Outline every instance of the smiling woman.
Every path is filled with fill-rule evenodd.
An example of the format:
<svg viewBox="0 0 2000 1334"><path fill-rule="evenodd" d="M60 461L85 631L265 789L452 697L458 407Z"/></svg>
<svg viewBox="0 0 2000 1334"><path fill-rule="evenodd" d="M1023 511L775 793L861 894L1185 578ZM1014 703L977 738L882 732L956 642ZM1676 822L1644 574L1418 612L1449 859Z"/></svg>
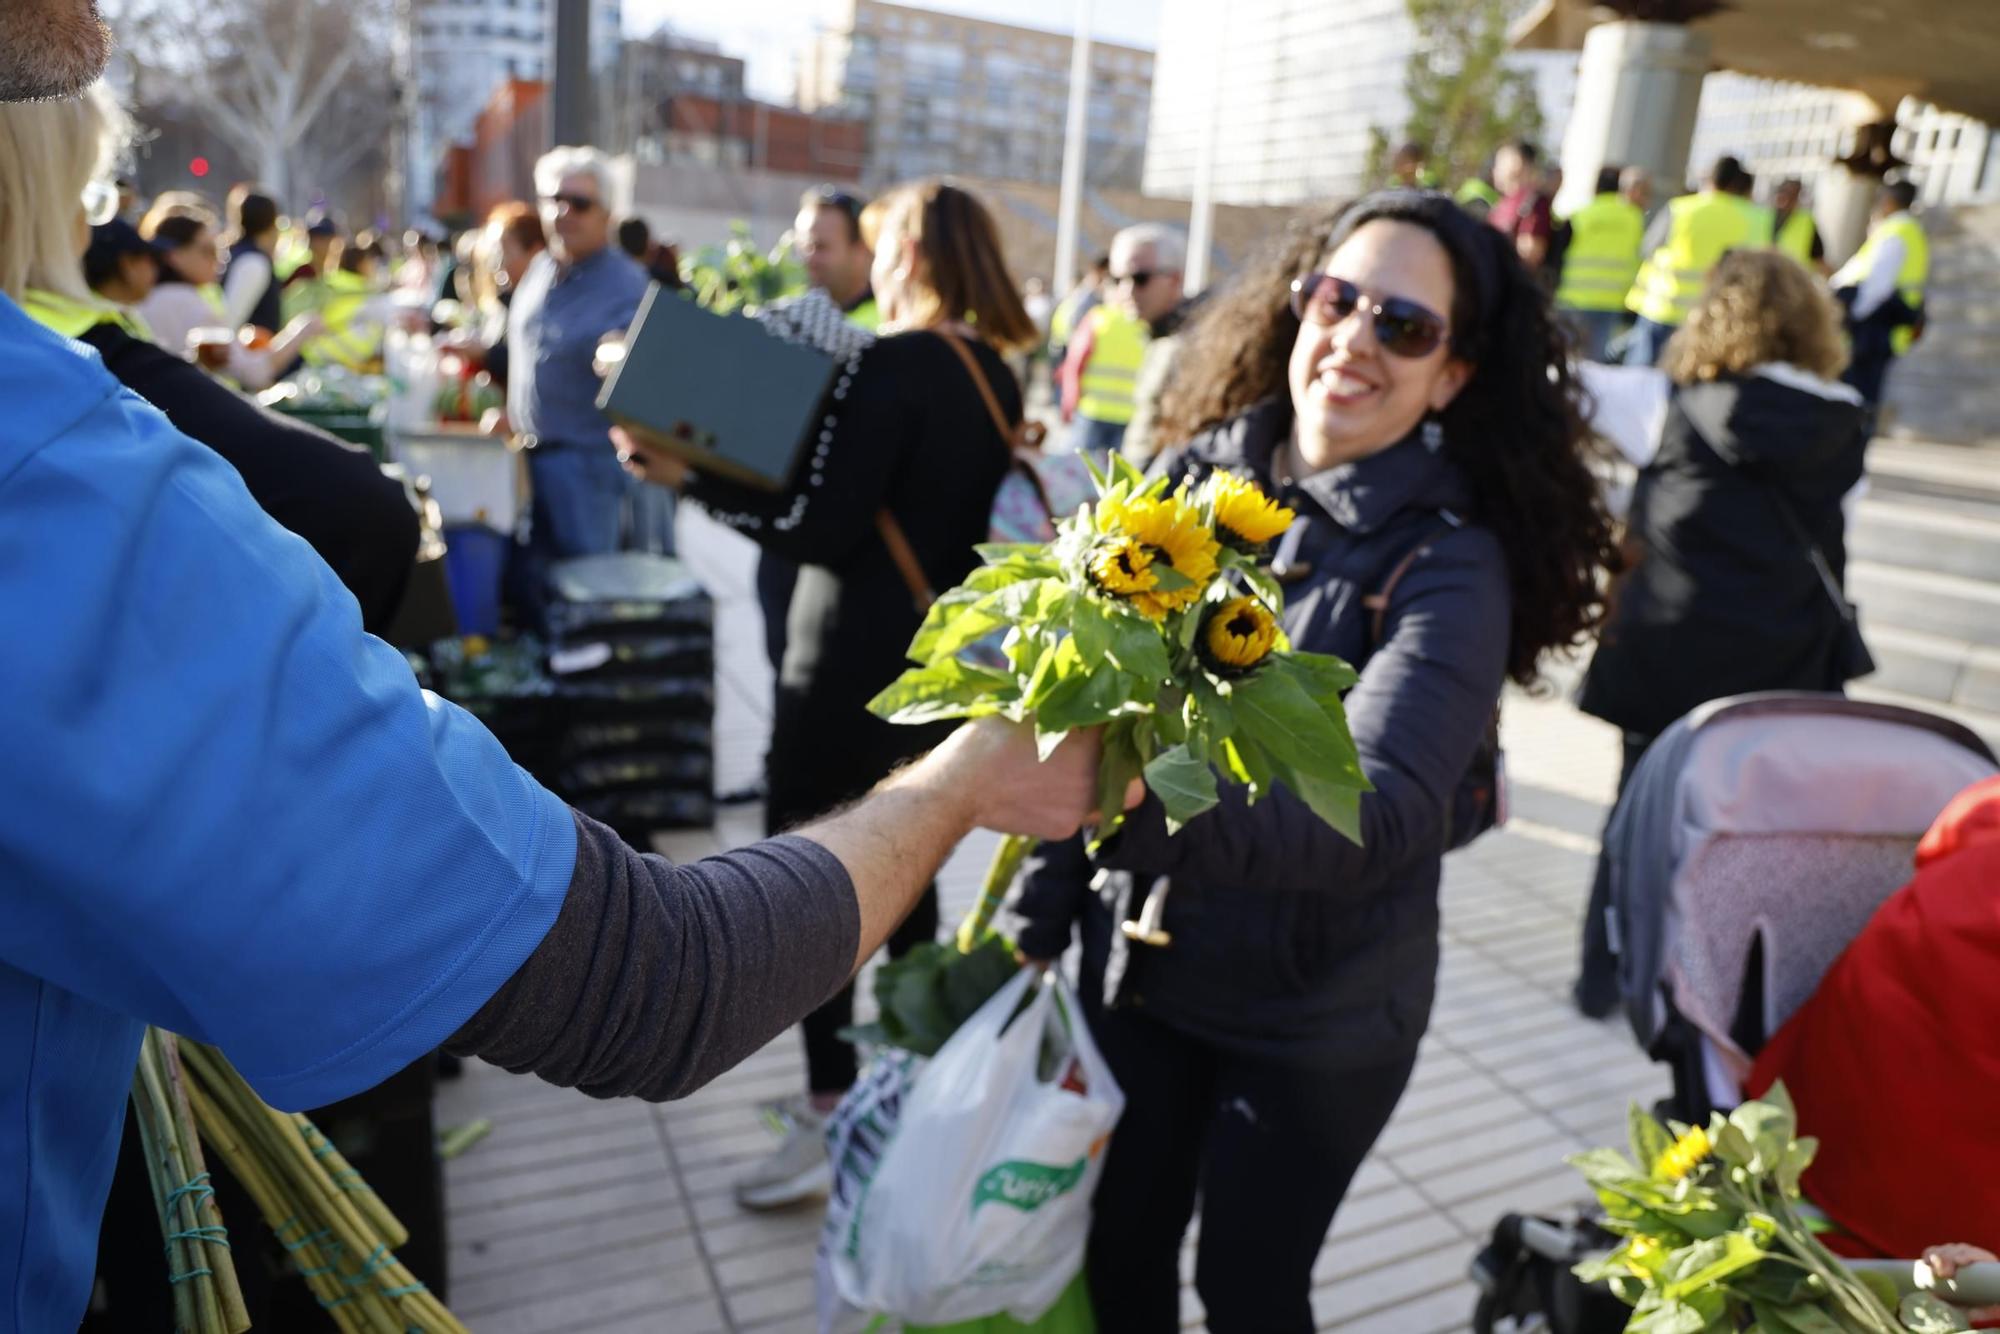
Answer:
<svg viewBox="0 0 2000 1334"><path fill-rule="evenodd" d="M1097 1198L1087 1271L1101 1323L1123 1329L1177 1328L1179 1253L1196 1197L1203 1213L1195 1282L1213 1328L1310 1331L1312 1265L1349 1180L1399 1100L1429 1014L1438 956L1436 898L1443 852L1465 837L1454 810L1507 676L1530 680L1543 653L1571 642L1600 615L1596 577L1612 558L1609 527L1585 461L1589 442L1546 298L1505 239L1435 193L1387 192L1298 228L1195 321L1164 418L1183 433L1155 470L1190 482L1228 473L1256 484L1295 517L1276 539L1273 568L1287 585L1282 628L1250 606L1224 605L1205 624L1199 650L1225 676L1277 649L1334 654L1361 668L1345 710L1371 791L1360 799L1360 840L1348 839L1283 790L1251 805L1226 788L1218 808L1174 833L1153 798L1091 857L1075 842L1045 850L1018 900L1020 949L1039 960L1060 956L1081 924L1085 1010L1133 1110L1115 1130ZM1259 544L1275 535L1268 515L1239 499L1216 511L1236 540ZM1163 877L1174 885L1157 930L1122 930Z"/></svg>

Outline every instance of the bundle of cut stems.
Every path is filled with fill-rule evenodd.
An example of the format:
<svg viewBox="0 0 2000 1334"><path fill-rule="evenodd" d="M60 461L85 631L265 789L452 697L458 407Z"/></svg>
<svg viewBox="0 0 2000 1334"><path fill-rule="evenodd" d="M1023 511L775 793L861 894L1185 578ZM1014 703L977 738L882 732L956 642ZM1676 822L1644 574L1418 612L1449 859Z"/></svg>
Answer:
<svg viewBox="0 0 2000 1334"><path fill-rule="evenodd" d="M397 1259L393 1251L408 1240L408 1232L308 1118L270 1109L214 1048L154 1031L147 1041L170 1052L177 1044L187 1101L201 1136L245 1188L312 1291L344 1334L465 1334L465 1329ZM182 1328L199 1334L247 1328L247 1318L239 1325L192 1323L182 1316Z"/></svg>
<svg viewBox="0 0 2000 1334"><path fill-rule="evenodd" d="M131 1094L145 1160L165 1240L169 1281L173 1289L176 1329L192 1334L241 1334L252 1324L238 1284L224 1224L214 1199L173 1036L149 1028L144 1036Z"/></svg>

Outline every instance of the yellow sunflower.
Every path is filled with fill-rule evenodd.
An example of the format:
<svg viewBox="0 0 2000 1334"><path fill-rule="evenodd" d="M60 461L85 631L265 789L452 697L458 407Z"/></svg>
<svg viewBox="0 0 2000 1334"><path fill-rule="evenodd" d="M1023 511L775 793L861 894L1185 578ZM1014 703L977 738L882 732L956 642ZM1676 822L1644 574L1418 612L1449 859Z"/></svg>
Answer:
<svg viewBox="0 0 2000 1334"><path fill-rule="evenodd" d="M1095 582L1107 592L1126 597L1150 591L1158 582L1150 570L1154 558L1151 550L1129 537L1120 537L1099 546L1090 556L1090 572Z"/></svg>
<svg viewBox="0 0 2000 1334"><path fill-rule="evenodd" d="M1245 671L1261 663L1271 652L1277 641L1278 629L1275 619L1257 598L1242 595L1220 604L1210 615L1202 636L1206 656L1213 665L1231 672Z"/></svg>
<svg viewBox="0 0 2000 1334"><path fill-rule="evenodd" d="M1254 553L1286 531L1296 516L1292 509L1281 507L1251 481L1226 472L1213 473L1207 484L1213 502L1217 534L1225 545L1247 554Z"/></svg>
<svg viewBox="0 0 2000 1334"><path fill-rule="evenodd" d="M1653 1166L1654 1175L1659 1178L1678 1181L1691 1174L1714 1150L1706 1130L1698 1126L1689 1130L1674 1142L1659 1158Z"/></svg>
<svg viewBox="0 0 2000 1334"><path fill-rule="evenodd" d="M1139 497L1101 502L1096 515L1100 544L1089 560L1092 577L1106 591L1129 599L1145 616L1157 621L1200 600L1217 571L1218 544L1215 535L1201 524L1195 507L1179 495L1165 498ZM1187 581L1184 587L1161 589L1154 567L1169 567Z"/></svg>

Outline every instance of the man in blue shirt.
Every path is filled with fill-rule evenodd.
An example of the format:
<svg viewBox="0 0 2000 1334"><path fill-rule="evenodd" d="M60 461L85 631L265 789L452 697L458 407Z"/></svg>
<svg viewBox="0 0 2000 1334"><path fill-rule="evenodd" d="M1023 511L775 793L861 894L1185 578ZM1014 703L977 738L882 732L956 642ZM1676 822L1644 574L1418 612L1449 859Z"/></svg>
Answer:
<svg viewBox="0 0 2000 1334"><path fill-rule="evenodd" d="M216 1043L269 1102L288 1109L325 1104L373 1085L440 1043L601 1096L679 1097L751 1052L840 987L909 909L946 854L975 824L1053 837L1072 832L1092 803L1096 741L1080 737L1037 765L1031 738L993 720L968 728L847 811L788 835L683 868L634 851L535 784L470 716L418 688L398 653L362 632L357 603L306 544L264 517L232 469L114 381L87 347L53 334L0 295L0 593L16 637L0 666L0 984L0 1330L75 1329L87 1301L95 1242L143 1024ZM0 93L19 99L71 95L97 75L106 53L90 0L23 0L31 11L0 27Z"/></svg>
<svg viewBox="0 0 2000 1334"><path fill-rule="evenodd" d="M630 481L621 469L608 434L611 423L595 405L601 382L592 365L597 347L607 335L622 334L632 322L647 286L646 274L611 242L611 215L607 205L608 163L596 150L563 147L544 155L534 172L550 247L532 261L509 308L508 335L510 354L507 419L518 440L528 446L533 493L531 548L542 567L550 560L618 550Z"/></svg>

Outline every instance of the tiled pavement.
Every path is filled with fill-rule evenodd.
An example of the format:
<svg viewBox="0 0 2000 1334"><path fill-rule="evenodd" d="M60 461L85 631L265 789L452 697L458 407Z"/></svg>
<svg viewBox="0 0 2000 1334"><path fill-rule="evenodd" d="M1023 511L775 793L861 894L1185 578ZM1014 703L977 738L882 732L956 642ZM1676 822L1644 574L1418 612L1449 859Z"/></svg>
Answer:
<svg viewBox="0 0 2000 1334"><path fill-rule="evenodd" d="M1503 1211L1561 1206L1581 1194L1561 1157L1581 1147L1622 1141L1625 1104L1664 1093L1666 1076L1638 1055L1625 1029L1583 1022L1566 1005L1578 920L1617 759L1617 738L1561 701L1513 695L1503 711L1515 817L1508 828L1447 860L1443 892L1445 945L1437 1007L1411 1087L1336 1220L1315 1272L1314 1306L1322 1328L1357 1334L1437 1334L1466 1325L1474 1302L1465 1264ZM730 1179L771 1144L756 1105L797 1090L803 1075L798 1040L788 1033L733 1072L677 1105L600 1102L477 1064L439 1096L443 1125L488 1116L494 1133L447 1168L453 1307L478 1334L811 1331L816 1210L758 1216L736 1209ZM694 515L683 515L680 541L719 600L718 786L727 789L751 778L760 763L770 675L762 659L747 544ZM762 830L755 809L725 812L715 829L660 839L661 852L688 859L754 839ZM947 922L969 904L992 843L974 838L949 862L942 881ZM1190 1284L1182 1302L1189 1328L1200 1328L1200 1306Z"/></svg>

